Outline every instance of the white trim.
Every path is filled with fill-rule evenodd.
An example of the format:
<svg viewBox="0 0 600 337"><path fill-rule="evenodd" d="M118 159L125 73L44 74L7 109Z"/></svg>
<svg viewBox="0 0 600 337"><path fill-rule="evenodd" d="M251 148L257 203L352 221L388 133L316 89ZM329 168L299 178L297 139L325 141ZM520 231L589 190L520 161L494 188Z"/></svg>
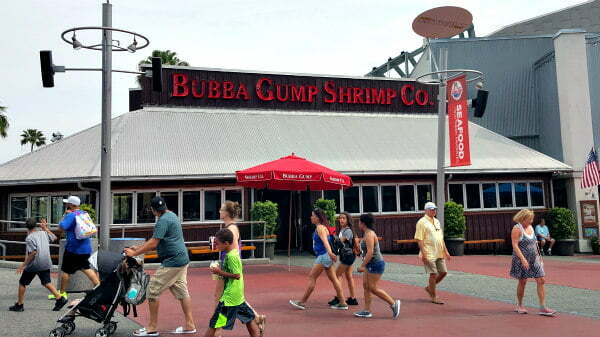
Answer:
<svg viewBox="0 0 600 337"><path fill-rule="evenodd" d="M475 212L482 211L493 211L516 210L526 207L532 209L542 209L546 208L545 191L545 185L543 180L532 179L530 180L489 180L473 181L467 180L453 181L448 184L462 184L463 190L463 205L466 211L471 211ZM468 208L467 202L468 198L466 188L466 184L479 184L480 193L480 208ZM484 203L483 192L483 184L495 184L496 188L496 208L486 208ZM511 188L512 202L512 206L508 207L501 207L500 198L500 191L499 184L510 184ZM516 191L515 184L519 183L526 184L528 205L516 207ZM537 183L541 185L542 191L542 196L543 206L532 206L531 199L531 192L530 187L532 183ZM450 197L448 187L448 198Z"/></svg>

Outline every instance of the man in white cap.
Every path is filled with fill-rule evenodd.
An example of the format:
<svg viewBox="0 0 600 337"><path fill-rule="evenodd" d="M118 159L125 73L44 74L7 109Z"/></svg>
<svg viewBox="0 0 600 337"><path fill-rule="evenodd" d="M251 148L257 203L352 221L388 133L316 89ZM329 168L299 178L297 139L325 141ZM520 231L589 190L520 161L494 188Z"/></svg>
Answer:
<svg viewBox="0 0 600 337"><path fill-rule="evenodd" d="M426 272L429 274L429 283L425 290L430 296L432 303L439 304L445 304L437 297L436 290L436 285L442 281L447 274L447 270L445 260L450 258L450 256L444 242L444 236L439 221L435 218L437 210L437 206L432 202L427 202L424 207L424 211L425 215L417 222L415 234L414 238L417 240L420 250L420 256L424 264Z"/></svg>
<svg viewBox="0 0 600 337"><path fill-rule="evenodd" d="M80 270L90 279L94 286L98 285L100 282L97 275L90 265L88 260L92 252L91 242L91 238L79 239L75 236L76 218L76 214L83 211L79 209L81 201L79 197L75 196L69 196L68 199L62 199L66 206L65 214L59 226L66 234L66 244L62 259L61 270L62 271L60 292L62 296L66 296L66 289L69 283L70 276Z"/></svg>

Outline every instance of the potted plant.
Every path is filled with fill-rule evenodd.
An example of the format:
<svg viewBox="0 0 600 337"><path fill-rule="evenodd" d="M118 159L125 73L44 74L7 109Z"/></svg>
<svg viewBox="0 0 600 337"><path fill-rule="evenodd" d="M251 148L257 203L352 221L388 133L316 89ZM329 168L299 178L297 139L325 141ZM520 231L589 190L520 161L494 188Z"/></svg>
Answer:
<svg viewBox="0 0 600 337"><path fill-rule="evenodd" d="M464 210L463 206L452 201L447 201L444 206L444 230L446 247L451 255L456 256L460 256L464 255L464 234L466 230L466 219L464 215Z"/></svg>
<svg viewBox="0 0 600 337"><path fill-rule="evenodd" d="M268 200L263 202L258 201L254 203L250 212L252 221L264 221L264 232L263 230L263 226L255 226L254 236L261 239L266 234L266 240L265 257L272 259L274 258L274 252L276 240L276 233L278 229L278 224L277 220L279 215L277 203ZM259 243L257 245L257 255L262 258L263 255L263 244Z"/></svg>
<svg viewBox="0 0 600 337"><path fill-rule="evenodd" d="M593 254L598 255L600 255L600 247L599 238L597 237L593 237L591 240L591 245L593 252Z"/></svg>
<svg viewBox="0 0 600 337"><path fill-rule="evenodd" d="M551 236L557 240L553 250L556 255L566 256L570 256L574 255L575 245L576 241L574 238L577 228L575 215L573 211L569 209L557 207L558 208L553 208L547 213L545 217L547 225L549 228Z"/></svg>

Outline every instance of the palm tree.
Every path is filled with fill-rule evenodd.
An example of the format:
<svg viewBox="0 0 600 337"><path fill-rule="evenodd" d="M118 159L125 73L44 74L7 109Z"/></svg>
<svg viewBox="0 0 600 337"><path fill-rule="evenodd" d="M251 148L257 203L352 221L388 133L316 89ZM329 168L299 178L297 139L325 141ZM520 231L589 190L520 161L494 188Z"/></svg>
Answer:
<svg viewBox="0 0 600 337"><path fill-rule="evenodd" d="M161 63L165 65L188 66L190 66L188 62L180 60L176 55L177 53L173 51L167 50L162 51L160 50L153 50L152 55L146 59L139 62L139 65L146 64L152 64L152 57L161 57Z"/></svg>
<svg viewBox="0 0 600 337"><path fill-rule="evenodd" d="M6 138L7 136L7 130L9 127L8 117L5 115L6 107L4 106L0 106L0 137L2 138Z"/></svg>
<svg viewBox="0 0 600 337"><path fill-rule="evenodd" d="M26 145L24 144L30 143L31 145L31 153L33 150L34 146L35 146L39 147L46 144L46 139L42 132L36 129L28 129L23 131L21 135L21 142L20 140L21 145Z"/></svg>

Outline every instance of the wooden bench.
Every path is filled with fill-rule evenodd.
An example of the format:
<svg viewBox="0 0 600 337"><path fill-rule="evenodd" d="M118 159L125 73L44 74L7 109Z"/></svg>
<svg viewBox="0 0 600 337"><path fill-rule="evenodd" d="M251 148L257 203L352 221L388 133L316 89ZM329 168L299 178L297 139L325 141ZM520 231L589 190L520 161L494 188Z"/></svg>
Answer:
<svg viewBox="0 0 600 337"><path fill-rule="evenodd" d="M144 260L151 259L158 259L158 255L156 251L149 251L144 254Z"/></svg>
<svg viewBox="0 0 600 337"><path fill-rule="evenodd" d="M398 244L416 243L417 243L417 240L415 239L406 239L404 240L394 240L395 243Z"/></svg>
<svg viewBox="0 0 600 337"><path fill-rule="evenodd" d="M503 239L487 239L485 240L468 240L464 241L465 246L466 245L471 244L485 244L492 243L494 244L493 249L493 254L496 255L497 246L498 244L502 244L506 241Z"/></svg>
<svg viewBox="0 0 600 337"><path fill-rule="evenodd" d="M211 249L210 246L199 246L197 247L188 247L188 249L191 255L206 254L218 253L220 251ZM252 251L256 250L256 246L255 246L249 245L251 246L243 246L241 247L241 251Z"/></svg>

